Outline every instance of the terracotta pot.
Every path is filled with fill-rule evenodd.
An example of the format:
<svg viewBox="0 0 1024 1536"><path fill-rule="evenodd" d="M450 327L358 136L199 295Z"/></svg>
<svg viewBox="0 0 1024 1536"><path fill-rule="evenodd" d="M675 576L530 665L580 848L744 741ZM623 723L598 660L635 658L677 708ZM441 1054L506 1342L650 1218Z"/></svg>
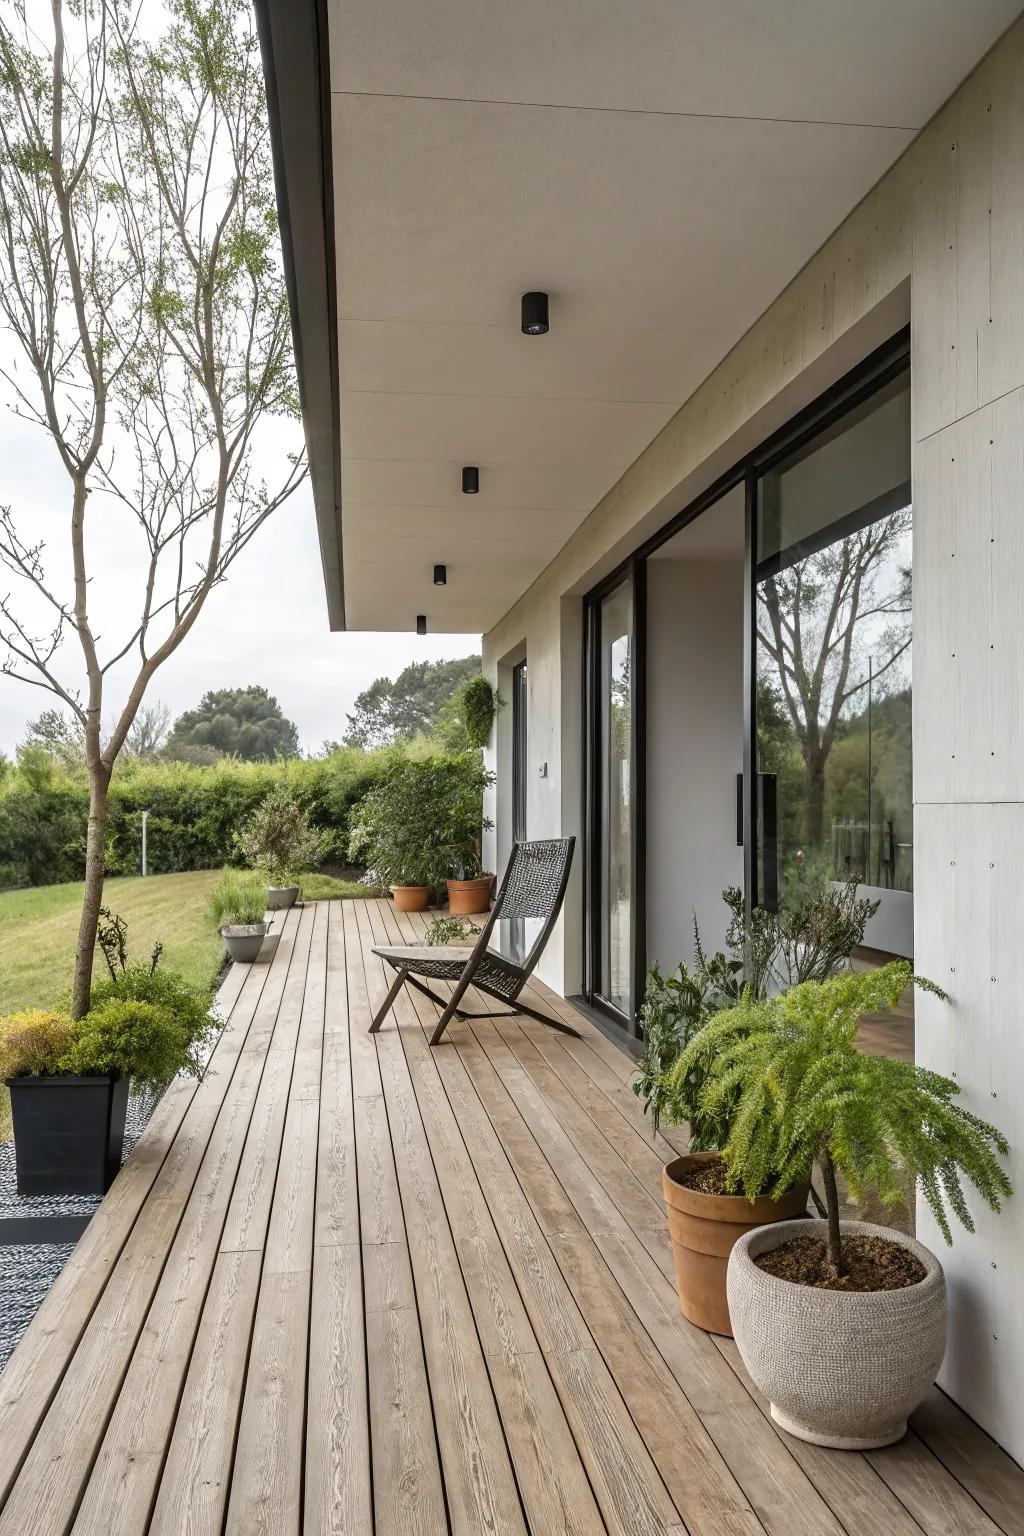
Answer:
<svg viewBox="0 0 1024 1536"><path fill-rule="evenodd" d="M430 890L429 886L403 885L396 885L391 888L395 906L397 910L407 912L423 911L428 905Z"/></svg>
<svg viewBox="0 0 1024 1536"><path fill-rule="evenodd" d="M729 1255L736 1240L763 1224L799 1217L806 1209L809 1187L805 1184L776 1199L763 1196L752 1202L742 1195L709 1195L681 1184L678 1177L700 1164L717 1160L717 1152L702 1152L679 1157L663 1168L663 1183L680 1303L684 1316L698 1327L719 1335L732 1337L726 1289L726 1278Z"/></svg>
<svg viewBox="0 0 1024 1536"><path fill-rule="evenodd" d="M465 880L447 880L448 901L449 911L452 915L474 915L486 913L489 908L493 876L488 874L475 879Z"/></svg>
<svg viewBox="0 0 1024 1536"><path fill-rule="evenodd" d="M728 1264L728 1289L738 1351L754 1383L769 1401L772 1418L788 1433L813 1444L850 1451L889 1445L905 1435L908 1416L926 1395L942 1363L946 1333L946 1295L942 1268L937 1258L921 1244L900 1232L858 1221L841 1222L841 1234L880 1237L909 1250L921 1262L925 1276L916 1284L892 1291L848 1292L815 1288L770 1275L755 1264L757 1256L798 1235L825 1236L825 1222L791 1222L749 1234L737 1242Z"/></svg>

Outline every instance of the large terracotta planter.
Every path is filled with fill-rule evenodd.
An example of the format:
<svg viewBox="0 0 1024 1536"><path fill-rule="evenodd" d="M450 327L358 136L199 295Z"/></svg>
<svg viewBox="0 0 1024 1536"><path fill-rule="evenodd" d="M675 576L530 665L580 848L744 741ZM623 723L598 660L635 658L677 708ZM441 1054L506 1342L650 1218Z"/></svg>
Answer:
<svg viewBox="0 0 1024 1536"><path fill-rule="evenodd" d="M891 1291L849 1292L815 1288L770 1275L752 1262L757 1256L797 1235L825 1235L826 1222L790 1222L748 1234L735 1245L728 1265L728 1297L738 1350L754 1383L769 1401L772 1418L787 1432L808 1442L839 1449L862 1450L891 1444L905 1434L908 1417L932 1385L943 1359L946 1330L946 1301L943 1271L937 1258L921 1244L904 1234L861 1221L841 1222L842 1235L862 1234L886 1238L913 1252L926 1272L916 1285Z"/></svg>
<svg viewBox="0 0 1024 1536"><path fill-rule="evenodd" d="M485 875L475 879L467 880L447 880L448 902L449 910L452 915L473 915L486 913L489 909L493 875Z"/></svg>
<svg viewBox="0 0 1024 1536"><path fill-rule="evenodd" d="M406 886L396 885L391 888L395 906L397 910L405 912L423 911L428 906L430 891L429 886Z"/></svg>
<svg viewBox="0 0 1024 1536"><path fill-rule="evenodd" d="M799 1216L806 1208L809 1190L806 1184L777 1199L762 1197L752 1202L742 1195L708 1195L678 1182L679 1176L701 1163L716 1160L717 1152L702 1152L677 1158L663 1169L663 1191L666 1204L680 1303L684 1316L698 1327L719 1335L733 1336L726 1290L726 1275L730 1252L738 1238L763 1225Z"/></svg>

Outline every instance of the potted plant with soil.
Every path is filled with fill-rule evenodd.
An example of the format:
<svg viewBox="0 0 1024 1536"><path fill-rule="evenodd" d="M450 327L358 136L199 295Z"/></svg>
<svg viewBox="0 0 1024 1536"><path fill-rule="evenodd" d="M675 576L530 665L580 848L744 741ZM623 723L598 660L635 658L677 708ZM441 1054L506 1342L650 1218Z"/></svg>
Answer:
<svg viewBox="0 0 1024 1536"><path fill-rule="evenodd" d="M236 839L236 845L246 865L264 874L268 881L266 909L273 911L290 908L300 896L300 886L296 877L317 866L323 856L325 836L312 825L307 814L285 787L271 791L250 816Z"/></svg>
<svg viewBox="0 0 1024 1536"><path fill-rule="evenodd" d="M739 994L739 963L720 953L707 959L697 938L694 970L682 964L666 978L655 965L648 975L641 1014L645 1050L634 1089L644 1098L657 1127L662 1119L688 1125L690 1152L669 1162L663 1169L663 1185L680 1305L686 1319L713 1334L731 1335L726 1289L726 1270L730 1251L737 1238L758 1225L797 1215L807 1206L808 1180L772 1196L761 1190L753 1201L727 1188L727 1169L718 1150L728 1138L730 1105L726 1102L708 1111L701 1100L707 1067L703 1056L684 1072L671 1070L717 1012Z"/></svg>
<svg viewBox="0 0 1024 1536"><path fill-rule="evenodd" d="M961 1181L964 1176L996 1211L1013 1190L998 1158L1009 1150L1003 1134L957 1104L957 1083L904 1061L859 1052L854 1041L860 1015L893 1007L911 983L939 992L902 961L873 972L848 973L819 982L805 982L770 1000L747 1000L712 1019L672 1069L680 1077L702 1069L701 1109L713 1117L728 1108L730 1130L722 1148L730 1188L748 1193L783 1192L820 1169L827 1220L785 1222L751 1232L737 1241L728 1264L728 1299L733 1328L743 1362L781 1427L802 1439L837 1448L864 1449L895 1442L938 1372L945 1348L945 1285L940 1262L924 1245L894 1230L840 1217L839 1177L857 1204L870 1191L887 1207L905 1199L908 1182L918 1181L942 1233L952 1241L946 1202L969 1231L974 1229Z"/></svg>
<svg viewBox="0 0 1024 1536"><path fill-rule="evenodd" d="M448 870L446 881L449 911L453 915L467 916L485 913L489 910L494 874L482 868L482 834L494 824L483 815L483 793L494 780L494 775L485 770L478 750L453 756L449 761L444 790L438 807L442 820L442 834L447 850Z"/></svg>
<svg viewBox="0 0 1024 1536"><path fill-rule="evenodd" d="M75 1022L61 1012L32 1010L0 1019L0 1073L10 1091L19 1195L104 1194L120 1167L130 1080L163 1083L182 1071L201 1077L210 1040L218 1026L210 1014L208 996L170 973L156 970L156 960L152 967L128 965L94 988L93 1005L85 1017Z"/></svg>
<svg viewBox="0 0 1024 1536"><path fill-rule="evenodd" d="M789 1186L740 1193L730 1188L720 1150L728 1138L733 1106L726 1097L711 1113L702 1099L708 1059L694 1055L684 1072L674 1069L682 1056L719 1011L734 1006L742 995L756 999L795 981L829 976L848 963L849 953L863 938L864 926L878 905L858 896L855 882L828 887L775 914L759 908L747 915L741 890L729 887L721 894L730 914L725 936L726 950L707 955L694 920L694 968L682 964L666 978L656 965L648 975L640 1017L644 1048L634 1086L658 1128L660 1118L689 1127L689 1152L663 1168L663 1186L681 1308L688 1320L712 1333L731 1335L726 1280L729 1255L737 1238L763 1224L801 1216L807 1205L809 1177L798 1178Z"/></svg>
<svg viewBox="0 0 1024 1536"><path fill-rule="evenodd" d="M397 910L416 911L426 909L433 891L441 889L450 868L444 802L448 789L448 771L451 760L438 755L419 758L402 757L393 763L380 780L361 800L351 828L349 854L354 861L365 864L375 883L391 890Z"/></svg>
<svg viewBox="0 0 1024 1536"><path fill-rule="evenodd" d="M207 908L224 941L225 949L230 959L237 963L250 963L257 960L269 926L265 918L266 889L256 874L225 870L217 885L207 895Z"/></svg>

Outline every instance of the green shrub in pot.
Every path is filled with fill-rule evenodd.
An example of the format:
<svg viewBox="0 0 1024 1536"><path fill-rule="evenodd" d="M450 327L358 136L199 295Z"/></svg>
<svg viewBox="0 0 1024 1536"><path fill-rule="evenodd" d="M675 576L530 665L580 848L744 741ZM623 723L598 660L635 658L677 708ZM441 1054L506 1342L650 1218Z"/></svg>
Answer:
<svg viewBox="0 0 1024 1536"><path fill-rule="evenodd" d="M236 839L236 848L246 865L266 875L269 888L267 905L272 908L290 906L298 896L298 878L305 871L315 868L322 859L326 846L324 834L313 825L308 814L284 786L270 793L251 814Z"/></svg>
<svg viewBox="0 0 1024 1536"><path fill-rule="evenodd" d="M838 1180L842 1175L856 1204L871 1192L887 1207L903 1200L908 1179L916 1181L945 1241L952 1241L949 1211L973 1232L965 1180L994 1211L1013 1191L1000 1159L1010 1150L1003 1134L958 1103L958 1083L906 1061L860 1052L855 1040L860 1015L894 1007L911 983L943 996L936 986L914 975L905 961L804 983L768 1000L746 999L709 1022L669 1073L668 1091L692 1069L704 1070L701 1104L710 1116L728 1107L731 1128L722 1148L731 1187L746 1192L787 1189L819 1168L828 1218L822 1222L788 1222L741 1237L730 1254L727 1280L730 1315L743 1361L783 1427L806 1440L844 1448L867 1448L896 1440L941 1365L945 1339L945 1294L941 1265L923 1245L881 1226L841 1220ZM798 1366L813 1357L814 1373Z"/></svg>
<svg viewBox="0 0 1024 1536"><path fill-rule="evenodd" d="M482 812L483 790L492 781L477 752L450 757L433 754L397 760L378 784L367 793L355 816L349 851L352 860L366 865L380 884L387 887L417 887L440 891L448 878L467 870L467 879L480 874L480 836L485 823Z"/></svg>
<svg viewBox="0 0 1024 1536"><path fill-rule="evenodd" d="M208 910L223 939L230 960L240 963L251 963L258 958L269 926L264 917L268 892L258 875L252 872L226 869L215 887L208 893L206 901Z"/></svg>

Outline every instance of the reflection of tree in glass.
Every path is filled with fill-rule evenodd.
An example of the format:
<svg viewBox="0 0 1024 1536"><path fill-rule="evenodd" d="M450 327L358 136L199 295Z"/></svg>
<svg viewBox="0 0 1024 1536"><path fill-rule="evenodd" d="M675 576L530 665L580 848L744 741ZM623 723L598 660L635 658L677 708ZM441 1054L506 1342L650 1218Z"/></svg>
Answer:
<svg viewBox="0 0 1024 1536"><path fill-rule="evenodd" d="M898 682L893 670L911 645L909 564L905 558L912 513L908 507L799 560L761 583L758 596L758 636L767 674L795 732L804 768L803 835L812 849L820 848L823 834L826 766L845 715L866 702L869 646L873 683L889 676L889 683Z"/></svg>

